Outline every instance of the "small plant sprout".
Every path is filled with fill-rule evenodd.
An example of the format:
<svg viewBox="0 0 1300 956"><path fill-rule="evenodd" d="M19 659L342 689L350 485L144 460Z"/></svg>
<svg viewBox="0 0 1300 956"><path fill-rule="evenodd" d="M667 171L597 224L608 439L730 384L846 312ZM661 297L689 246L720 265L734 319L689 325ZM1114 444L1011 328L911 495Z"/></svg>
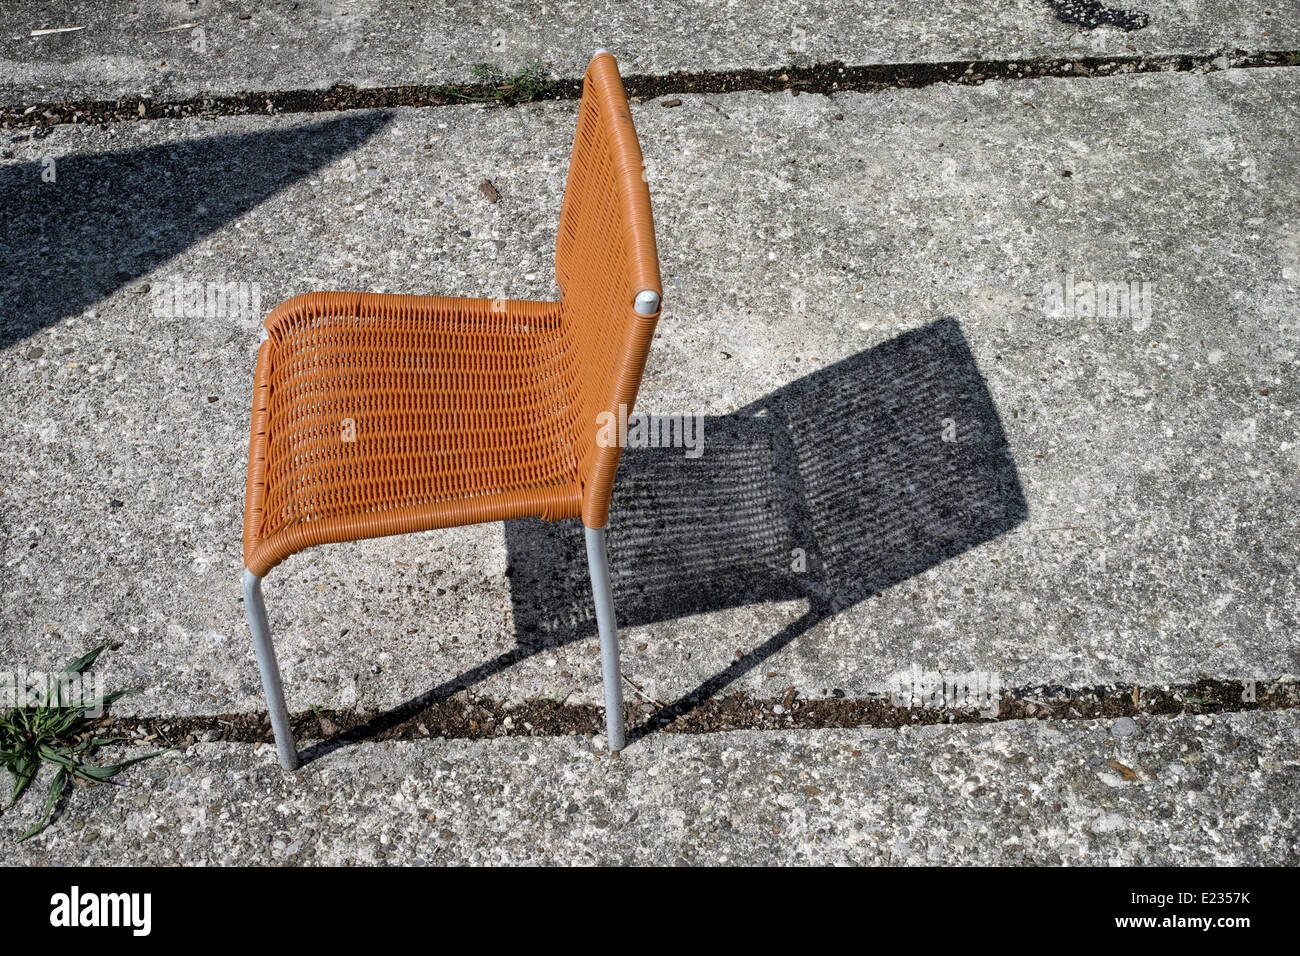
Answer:
<svg viewBox="0 0 1300 956"><path fill-rule="evenodd" d="M509 74L489 64L484 63L476 64L473 69L475 81L478 88L471 91L448 87L443 90L446 95L471 102L487 103L496 102L520 103L534 101L549 92L554 84L546 80L546 69L540 60L534 60L515 73Z"/></svg>
<svg viewBox="0 0 1300 956"><path fill-rule="evenodd" d="M0 762L15 780L9 804L11 808L36 779L43 764L52 764L58 768L51 783L40 819L24 833L19 842L38 834L50 824L57 804L71 777L90 783L105 783L130 765L158 756L167 751L157 751L112 764L98 765L83 763L101 746L124 741L124 737L96 737L93 720L115 701L138 690L122 690L86 700L80 693L69 694L66 685L82 683L76 678L91 665L107 645L101 644L54 675L36 704L24 704L33 688L27 686L15 687L17 705L0 712Z"/></svg>

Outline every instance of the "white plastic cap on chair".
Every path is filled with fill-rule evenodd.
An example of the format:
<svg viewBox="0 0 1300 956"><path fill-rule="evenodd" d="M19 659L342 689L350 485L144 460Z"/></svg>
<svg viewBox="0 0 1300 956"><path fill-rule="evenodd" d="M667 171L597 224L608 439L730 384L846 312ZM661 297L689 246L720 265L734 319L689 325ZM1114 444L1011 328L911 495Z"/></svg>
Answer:
<svg viewBox="0 0 1300 956"><path fill-rule="evenodd" d="M660 297L658 293L652 290L643 290L636 295L634 302L634 307L636 312L641 315L647 316L655 314L659 310L660 302Z"/></svg>

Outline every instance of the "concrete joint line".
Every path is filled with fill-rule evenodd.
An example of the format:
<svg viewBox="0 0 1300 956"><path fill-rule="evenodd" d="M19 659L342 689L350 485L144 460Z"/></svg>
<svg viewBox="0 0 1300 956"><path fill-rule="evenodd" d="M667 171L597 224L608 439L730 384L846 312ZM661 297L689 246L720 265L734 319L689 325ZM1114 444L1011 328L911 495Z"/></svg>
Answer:
<svg viewBox="0 0 1300 956"><path fill-rule="evenodd" d="M1078 79L1156 73L1193 73L1300 65L1300 51L1234 51L1185 54L983 60L848 66L839 62L799 67L627 76L624 83L631 98L645 100L673 94L720 94L745 91L832 94L839 92L874 92L889 89L916 89L938 84L967 86L1046 78ZM416 85L365 88L339 86L326 90L263 91L166 101L143 98L27 104L0 106L0 128L49 127L66 123L108 123L170 118L317 113L361 109L487 104L510 106L541 100L576 100L581 94L581 80L560 78L523 93L504 92L492 84Z"/></svg>

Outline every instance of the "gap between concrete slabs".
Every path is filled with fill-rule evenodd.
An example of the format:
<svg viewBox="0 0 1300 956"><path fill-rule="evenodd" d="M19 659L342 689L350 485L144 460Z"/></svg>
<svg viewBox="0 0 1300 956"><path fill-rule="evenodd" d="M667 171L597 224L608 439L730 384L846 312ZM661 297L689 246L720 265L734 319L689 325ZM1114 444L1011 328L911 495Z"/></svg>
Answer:
<svg viewBox="0 0 1300 956"><path fill-rule="evenodd" d="M840 62L805 66L667 75L624 74L624 84L633 101L679 94L755 91L818 94L924 88L936 84L979 86L986 83L1047 78L1081 79L1151 73L1205 72L1300 65L1300 51L1275 51L1169 55L986 60L848 66ZM173 100L133 97L110 100L79 100L0 106L0 128L50 127L65 123L131 122L148 119L334 112L355 109L465 105L475 103L508 106L534 101L579 99L581 81L502 76L490 81L440 86L411 85L363 88L337 85L328 89L267 90Z"/></svg>

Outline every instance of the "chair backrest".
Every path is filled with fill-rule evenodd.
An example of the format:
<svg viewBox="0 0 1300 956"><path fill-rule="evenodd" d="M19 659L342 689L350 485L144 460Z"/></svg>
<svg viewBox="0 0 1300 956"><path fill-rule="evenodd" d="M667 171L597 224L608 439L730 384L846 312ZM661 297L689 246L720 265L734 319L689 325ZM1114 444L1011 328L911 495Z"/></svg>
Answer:
<svg viewBox="0 0 1300 956"><path fill-rule="evenodd" d="M616 61L609 53L599 52L588 65L560 220L556 254L556 277L562 293L565 405L577 455L579 476L583 486L583 521L588 527L601 528L607 521L610 495L621 452L619 441L603 441L610 420L631 414L660 310L662 292L650 202L643 161Z"/></svg>

